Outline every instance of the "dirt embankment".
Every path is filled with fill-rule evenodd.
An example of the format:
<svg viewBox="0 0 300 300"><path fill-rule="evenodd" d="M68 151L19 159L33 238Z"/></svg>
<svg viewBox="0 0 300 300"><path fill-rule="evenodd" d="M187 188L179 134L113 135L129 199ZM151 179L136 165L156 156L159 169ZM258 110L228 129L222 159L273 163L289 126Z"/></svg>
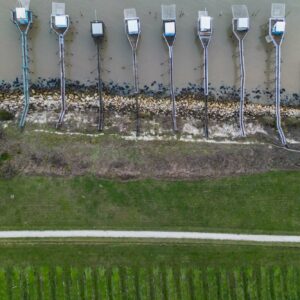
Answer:
<svg viewBox="0 0 300 300"><path fill-rule="evenodd" d="M53 131L48 132L37 131L33 128L29 128L23 132L16 130L15 125L10 125L6 128L1 130L0 139L0 173L2 177L14 176L18 174L72 176L90 174L107 178L131 179L146 178L185 179L195 179L199 178L228 176L264 172L276 169L285 170L289 169L294 170L300 169L300 153L286 151L273 145L266 140L262 143L237 144L219 144L203 142L185 142L177 140L143 141L132 141L118 135L82 135L58 134Z"/></svg>
<svg viewBox="0 0 300 300"><path fill-rule="evenodd" d="M203 141L203 117L204 103L194 98L178 99L178 123L179 133L174 135L171 128L170 103L167 99L158 100L150 97L140 100L140 109L141 139L137 142L134 135L136 120L134 99L119 96L106 98L105 129L103 135L97 135L97 99L95 95L85 96L70 95L69 107L64 126L58 131L54 130L59 111L59 97L46 95L34 95L26 129L21 132L17 129L18 114L21 110L23 104L20 98L0 100L0 109L4 109L0 115L2 121L7 120L0 127L0 176L9 177L18 174L72 176L88 174L109 178L131 179L146 178L191 179L237 175L262 172L277 169L300 169L300 153L288 151L274 145L278 140L275 123L275 107L250 104L246 105L245 118L247 138L241 140L238 125L238 102L225 103L209 102L209 141ZM284 107L282 111L282 123L289 143L295 148L300 147L296 142L300 140L300 109ZM81 134L72 135L75 130Z"/></svg>

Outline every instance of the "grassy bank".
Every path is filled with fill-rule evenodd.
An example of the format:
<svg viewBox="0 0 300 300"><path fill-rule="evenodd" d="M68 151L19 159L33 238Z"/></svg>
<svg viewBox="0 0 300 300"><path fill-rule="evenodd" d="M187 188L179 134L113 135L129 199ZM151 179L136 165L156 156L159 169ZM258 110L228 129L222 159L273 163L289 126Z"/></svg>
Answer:
<svg viewBox="0 0 300 300"><path fill-rule="evenodd" d="M64 131L56 131L49 126L40 127L36 125L30 125L21 133L13 124L0 130L0 178L10 178L17 175L54 176L63 176L70 177L92 175L103 178L130 180L128 179L144 180L150 178L155 179L178 180L196 180L206 178L216 178L256 174L274 170L299 170L299 153L285 151L269 144L271 137L250 137L249 141L265 141L261 144L219 144L203 142L181 141L168 134L159 137L167 140L152 141L142 140L126 140L124 136L106 133L102 135L87 135L87 131L72 133ZM45 129L45 131L36 131L36 129Z"/></svg>
<svg viewBox="0 0 300 300"><path fill-rule="evenodd" d="M0 179L0 207L1 211L0 220L0 229L91 229L95 228L181 230L232 232L248 232L257 233L262 232L300 234L300 172L272 172L264 174L220 179L189 182L183 181L168 181L146 180L123 182L117 181L103 180L90 176L68 178L56 177L16 177L8 180Z"/></svg>

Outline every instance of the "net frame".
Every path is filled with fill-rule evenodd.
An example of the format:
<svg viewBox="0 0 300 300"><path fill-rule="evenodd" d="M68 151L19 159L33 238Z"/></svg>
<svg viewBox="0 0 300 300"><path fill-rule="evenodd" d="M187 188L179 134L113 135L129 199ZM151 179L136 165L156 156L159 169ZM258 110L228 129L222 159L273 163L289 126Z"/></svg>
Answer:
<svg viewBox="0 0 300 300"><path fill-rule="evenodd" d="M271 17L274 18L285 18L285 3L272 3L271 12Z"/></svg>
<svg viewBox="0 0 300 300"><path fill-rule="evenodd" d="M135 8L127 8L129 9L124 9L124 19L126 20L137 19L137 13Z"/></svg>
<svg viewBox="0 0 300 300"><path fill-rule="evenodd" d="M162 19L164 21L172 20L176 20L176 4L173 4L169 5L161 5L161 9Z"/></svg>
<svg viewBox="0 0 300 300"><path fill-rule="evenodd" d="M29 11L30 4L30 0L18 0L17 3L17 7L21 7L27 9L25 10Z"/></svg>
<svg viewBox="0 0 300 300"><path fill-rule="evenodd" d="M234 19L245 18L249 18L249 14L248 9L246 5L232 5L232 14Z"/></svg>
<svg viewBox="0 0 300 300"><path fill-rule="evenodd" d="M198 11L198 20L202 19L201 18L201 17L205 17L208 16L208 11L206 10L204 11Z"/></svg>
<svg viewBox="0 0 300 300"><path fill-rule="evenodd" d="M55 16L61 16L65 15L65 3L62 3L52 2L52 15Z"/></svg>

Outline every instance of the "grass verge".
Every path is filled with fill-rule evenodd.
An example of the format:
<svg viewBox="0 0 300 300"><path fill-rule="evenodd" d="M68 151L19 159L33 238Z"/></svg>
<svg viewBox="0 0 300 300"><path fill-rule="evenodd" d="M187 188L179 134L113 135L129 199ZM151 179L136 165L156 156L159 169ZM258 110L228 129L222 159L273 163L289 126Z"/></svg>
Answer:
<svg viewBox="0 0 300 300"><path fill-rule="evenodd" d="M0 179L0 207L1 211L0 220L0 230L13 229L109 229L181 230L227 232L276 233L300 234L300 172L271 172L265 174L236 177L213 180L205 180L189 182L185 181L167 181L149 180L129 181L125 182L109 180L102 180L92 176L74 177L15 177L11 179Z"/></svg>

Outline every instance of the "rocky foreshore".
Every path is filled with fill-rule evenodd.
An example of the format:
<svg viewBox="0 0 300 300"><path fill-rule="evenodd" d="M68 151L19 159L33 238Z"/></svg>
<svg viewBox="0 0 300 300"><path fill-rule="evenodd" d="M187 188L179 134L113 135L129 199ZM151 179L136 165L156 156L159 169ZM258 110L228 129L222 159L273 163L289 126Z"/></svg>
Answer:
<svg viewBox="0 0 300 300"><path fill-rule="evenodd" d="M169 115L171 112L170 98L160 98L145 96L137 96L139 107L140 114L148 115ZM60 96L58 92L46 91L48 92L38 93L33 90L30 102L30 111L48 111L60 109ZM93 109L97 109L99 102L97 93L68 93L67 97L68 111L83 112ZM199 117L203 115L204 107L204 102L196 94L177 98L177 114L181 117ZM103 96L106 111L120 113L133 113L136 109L136 98L132 97L111 95L105 94ZM237 116L239 107L239 101L225 101L221 102L213 100L209 100L209 114L211 118L223 120ZM4 93L0 99L0 109L8 111L14 114L18 113L22 109L23 101L23 95L16 93L10 93L6 95ZM275 116L275 105L266 105L247 103L245 106L245 113L246 117ZM300 117L300 108L282 106L281 112L283 117Z"/></svg>

